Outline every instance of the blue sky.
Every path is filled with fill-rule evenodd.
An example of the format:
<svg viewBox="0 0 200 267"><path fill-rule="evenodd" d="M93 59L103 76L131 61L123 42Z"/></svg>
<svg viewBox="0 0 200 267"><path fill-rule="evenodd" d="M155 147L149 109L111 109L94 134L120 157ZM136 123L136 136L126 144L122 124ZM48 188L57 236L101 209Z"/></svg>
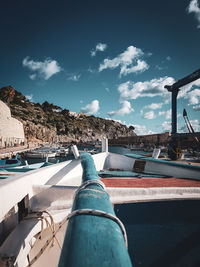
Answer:
<svg viewBox="0 0 200 267"><path fill-rule="evenodd" d="M200 68L200 0L167 1L153 0L137 1L133 0L71 1L13 1L1 1L1 18L0 31L1 43L0 48L0 87L11 85L32 101L42 103L46 101L78 113L83 112L104 118L118 120L127 125L134 125L137 134L145 134L165 132L171 129L171 96L163 86L170 84ZM179 132L187 131L182 116L183 108L186 108L189 117L195 129L200 132L200 79L195 82L181 89L178 96L178 128Z"/></svg>

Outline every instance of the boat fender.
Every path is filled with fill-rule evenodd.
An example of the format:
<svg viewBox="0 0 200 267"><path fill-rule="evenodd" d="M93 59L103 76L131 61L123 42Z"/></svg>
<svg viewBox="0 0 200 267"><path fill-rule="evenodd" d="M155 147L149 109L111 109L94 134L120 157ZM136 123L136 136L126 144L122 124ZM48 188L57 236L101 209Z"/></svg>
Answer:
<svg viewBox="0 0 200 267"><path fill-rule="evenodd" d="M79 159L80 157L80 155L78 149L76 145L72 145L71 150L72 148L72 152L75 158L75 159Z"/></svg>
<svg viewBox="0 0 200 267"><path fill-rule="evenodd" d="M107 154L108 150L108 139L105 137L103 137L102 142L102 152L106 152Z"/></svg>
<svg viewBox="0 0 200 267"><path fill-rule="evenodd" d="M158 159L159 155L160 155L161 149L157 148L154 148L152 155L152 158Z"/></svg>

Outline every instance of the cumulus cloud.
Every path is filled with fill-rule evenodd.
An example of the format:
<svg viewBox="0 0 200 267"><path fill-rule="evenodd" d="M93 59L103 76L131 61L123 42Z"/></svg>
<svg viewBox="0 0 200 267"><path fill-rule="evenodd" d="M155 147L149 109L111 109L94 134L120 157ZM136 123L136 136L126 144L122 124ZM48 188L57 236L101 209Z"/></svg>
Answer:
<svg viewBox="0 0 200 267"><path fill-rule="evenodd" d="M188 98L189 105L195 105L199 104L200 98L200 89L194 89L194 90L189 92L189 94L184 98Z"/></svg>
<svg viewBox="0 0 200 267"><path fill-rule="evenodd" d="M200 79L197 79L196 81L189 83L189 84L182 87L181 88L178 94L178 98L186 98L186 99L188 98L190 94L189 92L190 92L195 89L197 89L194 87L200 87Z"/></svg>
<svg viewBox="0 0 200 267"><path fill-rule="evenodd" d="M132 73L142 72L148 69L149 68L148 64L145 61L138 59L144 55L144 54L142 50L133 46L129 46L124 52L120 54L116 57L112 59L107 59L109 58L104 59L103 63L99 65L99 72L100 72L106 69L114 69L118 67L120 67L120 76L122 75L126 75Z"/></svg>
<svg viewBox="0 0 200 267"><path fill-rule="evenodd" d="M109 117L105 117L106 120L110 120L121 124L126 125L126 124L125 120L123 123L121 120L114 119Z"/></svg>
<svg viewBox="0 0 200 267"><path fill-rule="evenodd" d="M195 17L197 20L198 24L197 28L200 28L200 10L198 2L198 0L192 0L192 2L191 0L187 9L189 14L190 13L194 13Z"/></svg>
<svg viewBox="0 0 200 267"><path fill-rule="evenodd" d="M115 115L123 116L129 114L135 110L131 107L131 103L130 102L125 100L126 101L123 101L121 102L122 106L119 110L115 111L108 112L108 115L111 117Z"/></svg>
<svg viewBox="0 0 200 267"><path fill-rule="evenodd" d="M31 80L35 80L37 76L36 74L30 74L29 77Z"/></svg>
<svg viewBox="0 0 200 267"><path fill-rule="evenodd" d="M80 79L81 75L82 74L71 74L70 76L69 74L68 80L77 81Z"/></svg>
<svg viewBox="0 0 200 267"><path fill-rule="evenodd" d="M143 117L146 119L152 119L156 118L154 111L150 111L145 113L144 112Z"/></svg>
<svg viewBox="0 0 200 267"><path fill-rule="evenodd" d="M170 85L174 83L174 79L171 77L162 77L158 79L153 79L149 81L141 82L134 83L130 81L123 83L119 85L118 90L120 94L121 99L136 99L140 97L151 97L160 96L166 99L170 99L171 93L170 93L163 87L166 85Z"/></svg>
<svg viewBox="0 0 200 267"><path fill-rule="evenodd" d="M195 111L200 111L200 105L196 105L198 106L194 106L193 109Z"/></svg>
<svg viewBox="0 0 200 267"><path fill-rule="evenodd" d="M164 115L162 116L166 116L165 117L167 120L170 119L171 119L172 115L172 110L170 109L166 111L159 111L158 115L160 116ZM183 116L179 113L178 112L177 117L181 117Z"/></svg>
<svg viewBox="0 0 200 267"><path fill-rule="evenodd" d="M92 102L81 109L81 112L88 114L96 114L99 110L99 101L97 100L93 100Z"/></svg>
<svg viewBox="0 0 200 267"><path fill-rule="evenodd" d="M29 57L25 57L22 62L23 66L28 68L31 72L34 72L29 76L31 79L35 79L37 76L47 80L55 74L61 71L62 70L57 61L55 60L51 60L49 57L47 60L46 58L44 62L31 60L30 61Z"/></svg>
<svg viewBox="0 0 200 267"><path fill-rule="evenodd" d="M134 123L135 130L134 128L134 132L138 135L143 135L154 134L154 132L150 130L147 130L146 126L144 125L135 125Z"/></svg>
<svg viewBox="0 0 200 267"><path fill-rule="evenodd" d="M171 131L171 122L167 121L166 121L161 124L163 131Z"/></svg>
<svg viewBox="0 0 200 267"><path fill-rule="evenodd" d="M170 109L166 111L160 111L158 114L159 116L164 115L166 119L170 119L171 118L172 110Z"/></svg>
<svg viewBox="0 0 200 267"><path fill-rule="evenodd" d="M162 70L167 68L166 63L169 63L167 62L171 61L171 57L169 56L168 56L160 62L158 63L160 64L155 65L155 68L158 70Z"/></svg>
<svg viewBox="0 0 200 267"><path fill-rule="evenodd" d="M195 120L191 120L190 122L195 132L199 132L200 128L200 124L198 120L196 118ZM188 132L188 130L186 125L182 126L179 130L181 132L189 133Z"/></svg>
<svg viewBox="0 0 200 267"><path fill-rule="evenodd" d="M145 109L150 109L154 110L162 108L163 103L153 103L149 105L147 105L143 108Z"/></svg>
<svg viewBox="0 0 200 267"><path fill-rule="evenodd" d="M27 95L25 96L27 100L32 101L33 101L33 95L31 94L32 95Z"/></svg>
<svg viewBox="0 0 200 267"><path fill-rule="evenodd" d="M92 49L90 52L92 57L96 56L96 54L99 50L101 52L105 51L106 47L107 49L107 44L99 43L98 43L95 48L96 49Z"/></svg>

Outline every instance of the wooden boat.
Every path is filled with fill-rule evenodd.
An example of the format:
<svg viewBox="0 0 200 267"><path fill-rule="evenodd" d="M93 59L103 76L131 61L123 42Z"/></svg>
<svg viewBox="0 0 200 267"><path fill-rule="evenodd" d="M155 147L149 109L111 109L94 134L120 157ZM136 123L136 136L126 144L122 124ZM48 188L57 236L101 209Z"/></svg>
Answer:
<svg viewBox="0 0 200 267"><path fill-rule="evenodd" d="M17 174L26 172L34 170L48 166L53 164L55 164L48 161L48 158L46 158L45 162L41 162L32 164L28 164L27 160L26 162L25 160L25 165L24 165L13 167L6 168L6 167L1 169L0 175L0 179L4 179L10 177L11 175L15 175ZM58 160L57 164L59 162Z"/></svg>
<svg viewBox="0 0 200 267"><path fill-rule="evenodd" d="M50 266L77 266L178 266L197 266L200 261L200 253L199 230L200 216L198 212L200 205L200 167L181 164L164 163L162 166L159 160L112 153L107 152L106 145L103 144L104 152L94 155L84 154L79 156L74 148L76 159L67 161L22 174L18 176L0 181L0 203L4 203L0 209L1 233L0 266ZM120 222L125 225L128 242L128 255L125 249L124 232ZM96 214L90 210L97 210ZM110 208L112 203L114 211ZM64 241L65 231L67 236ZM103 184L107 187L103 190ZM105 213L109 214L107 219Z"/></svg>
<svg viewBox="0 0 200 267"><path fill-rule="evenodd" d="M34 158L43 159L47 157L50 158L54 158L56 156L57 152L56 150L32 150L34 151L29 151L25 153L25 156L28 158Z"/></svg>
<svg viewBox="0 0 200 267"><path fill-rule="evenodd" d="M21 165L21 161L22 160L18 159L18 154L15 155L17 156L13 157L15 158L9 159L0 160L0 168L10 168L15 167Z"/></svg>

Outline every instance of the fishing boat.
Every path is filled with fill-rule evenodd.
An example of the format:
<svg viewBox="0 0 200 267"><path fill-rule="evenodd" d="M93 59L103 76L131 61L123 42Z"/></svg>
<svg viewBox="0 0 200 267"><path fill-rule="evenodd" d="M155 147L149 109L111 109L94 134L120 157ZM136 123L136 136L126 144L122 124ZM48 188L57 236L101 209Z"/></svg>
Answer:
<svg viewBox="0 0 200 267"><path fill-rule="evenodd" d="M56 156L57 152L57 150L53 149L55 150L43 149L42 150L40 149L37 150L29 151L25 153L25 156L28 158L32 158L43 159L47 157L50 158L54 158Z"/></svg>
<svg viewBox="0 0 200 267"><path fill-rule="evenodd" d="M160 159L137 157L133 154L122 155L108 152L107 140L103 139L102 152L94 155L87 153L80 154L75 146L72 150L76 158L75 159L38 169L0 181L0 202L5 204L1 206L0 215L1 227L0 266L51 266L84 266L169 266L197 266L200 261L200 253L199 230L200 216L198 212L200 205L200 167L183 164L161 163Z"/></svg>
<svg viewBox="0 0 200 267"><path fill-rule="evenodd" d="M25 165L16 166L7 168L7 167L2 168L0 172L0 179L4 179L10 177L11 175L15 175L21 173L30 171L41 168L54 164L54 163L48 161L48 156L44 162L34 163L32 164L28 164L27 160L25 160ZM57 163L60 161L58 160L56 163Z"/></svg>
<svg viewBox="0 0 200 267"><path fill-rule="evenodd" d="M70 153L70 149L68 148L58 148L56 152L56 155L54 156L59 157L65 157Z"/></svg>
<svg viewBox="0 0 200 267"><path fill-rule="evenodd" d="M18 154L16 154L16 156L11 159L6 159L0 160L0 168L10 168L15 167L21 165L21 161L18 157Z"/></svg>

